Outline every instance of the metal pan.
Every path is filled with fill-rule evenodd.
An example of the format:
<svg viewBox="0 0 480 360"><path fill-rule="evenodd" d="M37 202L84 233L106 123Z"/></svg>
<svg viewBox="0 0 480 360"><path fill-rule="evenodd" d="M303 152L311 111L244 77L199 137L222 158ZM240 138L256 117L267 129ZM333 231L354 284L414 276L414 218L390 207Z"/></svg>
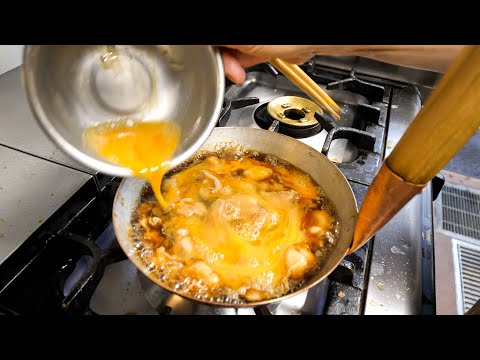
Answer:
<svg viewBox="0 0 480 360"><path fill-rule="evenodd" d="M216 127L200 150L213 151L215 147L222 143L233 142L248 150L256 150L263 153L274 155L283 159L309 174L323 189L335 206L341 226L338 242L321 268L304 286L293 292L281 297L257 302L251 302L235 305L212 301L195 299L166 286L150 272L135 254L133 242L129 235L130 231L132 214L138 205L141 191L146 181L138 178L125 178L120 185L115 196L113 207L113 225L118 242L131 261L151 280L164 289L190 300L214 306L233 307L257 307L281 301L298 294L316 285L328 276L339 264L345 256L353 250L352 245L356 221L358 212L355 198L349 183L339 169L322 154L305 144L293 138L270 131L260 129L231 127Z"/></svg>

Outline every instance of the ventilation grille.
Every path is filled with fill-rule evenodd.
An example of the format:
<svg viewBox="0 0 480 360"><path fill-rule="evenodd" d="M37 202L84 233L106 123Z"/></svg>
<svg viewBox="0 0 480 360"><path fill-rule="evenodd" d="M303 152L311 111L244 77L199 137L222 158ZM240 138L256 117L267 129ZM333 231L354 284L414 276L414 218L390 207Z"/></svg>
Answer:
<svg viewBox="0 0 480 360"><path fill-rule="evenodd" d="M444 231L474 239L480 240L480 191L462 186L449 184L445 184L441 192L442 197L441 216L441 226Z"/></svg>
<svg viewBox="0 0 480 360"><path fill-rule="evenodd" d="M463 314L469 310L480 298L480 246L476 245L472 243L456 239L452 239L456 290L457 302L457 310L459 314Z"/></svg>

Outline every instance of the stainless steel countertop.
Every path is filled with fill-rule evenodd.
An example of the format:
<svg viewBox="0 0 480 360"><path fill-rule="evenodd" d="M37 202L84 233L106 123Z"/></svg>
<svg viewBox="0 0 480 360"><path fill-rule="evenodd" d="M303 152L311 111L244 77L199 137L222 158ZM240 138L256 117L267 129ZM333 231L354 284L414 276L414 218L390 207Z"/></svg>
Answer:
<svg viewBox="0 0 480 360"><path fill-rule="evenodd" d="M14 251L47 219L59 208L83 185L93 176L91 175L56 164L0 145L0 264Z"/></svg>
<svg viewBox="0 0 480 360"><path fill-rule="evenodd" d="M315 63L322 66L338 69L350 72L354 70L357 75L365 75L390 81L403 83L416 86L422 88L433 89L442 77L442 74L430 71L423 70L400 66L362 57L348 56L316 56Z"/></svg>
<svg viewBox="0 0 480 360"><path fill-rule="evenodd" d="M22 84L21 75L22 66L20 66L0 76L0 144L59 163L94 175L96 172L77 162L62 152L47 136L39 126L30 110Z"/></svg>
<svg viewBox="0 0 480 360"><path fill-rule="evenodd" d="M14 251L47 219L61 206L83 185L91 178L94 172L75 162L59 150L40 128L30 111L23 89L21 81L21 67L18 67L0 76L0 233L0 264Z"/></svg>
<svg viewBox="0 0 480 360"><path fill-rule="evenodd" d="M397 314L410 315L422 313L422 221L423 217L422 206L426 201L431 201L428 193L431 189L429 185L423 193L416 196L391 220L376 234L373 240L372 260L364 314ZM415 87L409 86L402 89L393 89L392 104L385 154L385 158L389 155L409 125L421 108L420 98L418 96L418 91Z"/></svg>

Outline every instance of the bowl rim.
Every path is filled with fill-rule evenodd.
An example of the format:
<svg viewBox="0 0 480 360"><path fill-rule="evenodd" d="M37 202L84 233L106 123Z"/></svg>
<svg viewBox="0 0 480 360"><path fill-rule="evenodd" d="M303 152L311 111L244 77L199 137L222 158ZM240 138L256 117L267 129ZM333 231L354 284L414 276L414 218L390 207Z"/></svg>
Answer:
<svg viewBox="0 0 480 360"><path fill-rule="evenodd" d="M88 168L108 175L122 177L130 177L135 176L132 170L92 157L67 141L49 120L41 101L40 101L37 89L34 85L33 77L34 75L31 69L32 52L41 45L25 45L23 51L22 82L28 103L34 117L44 132L59 148L72 158ZM215 46L205 45L212 53L216 64L217 86L218 92L213 111L203 132L191 146L181 153L175 156L167 163L168 167L174 167L183 162L191 156L200 148L210 135L217 124L223 105L225 90L225 72L222 57L220 52Z"/></svg>

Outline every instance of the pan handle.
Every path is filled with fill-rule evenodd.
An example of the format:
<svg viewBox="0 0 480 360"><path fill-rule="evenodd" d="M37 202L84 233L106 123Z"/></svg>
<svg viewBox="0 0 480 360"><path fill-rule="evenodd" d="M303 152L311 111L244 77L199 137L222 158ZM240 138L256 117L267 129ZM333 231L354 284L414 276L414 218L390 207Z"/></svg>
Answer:
<svg viewBox="0 0 480 360"><path fill-rule="evenodd" d="M355 252L373 237L377 231L383 227L387 222L391 220L396 213L414 196L423 190L426 184L416 184L408 182L403 179L391 170L386 161L385 161L378 172L368 190L362 202L356 222L353 242L349 250L349 253Z"/></svg>

